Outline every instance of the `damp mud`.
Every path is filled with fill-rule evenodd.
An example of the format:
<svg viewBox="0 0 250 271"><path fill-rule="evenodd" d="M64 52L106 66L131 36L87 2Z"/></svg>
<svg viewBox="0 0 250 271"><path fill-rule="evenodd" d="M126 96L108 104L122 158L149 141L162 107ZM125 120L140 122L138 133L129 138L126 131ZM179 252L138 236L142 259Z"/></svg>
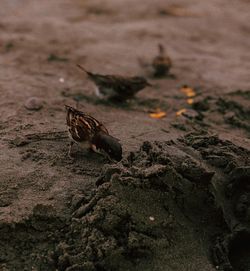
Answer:
<svg viewBox="0 0 250 271"><path fill-rule="evenodd" d="M241 0L229 5L227 1L167 1L63 0L58 3L54 1L8 1L2 0L0 12L0 57L2 65L0 79L0 271L198 271L250 271L250 174L249 45L249 1ZM119 138L123 148L123 158L119 163L115 163L96 153L74 146L72 159L67 156L69 142L65 121L64 104L75 106L102 121L113 136ZM146 77L153 86L144 89L132 100L122 103L100 100L94 96L94 85L77 69L76 64L80 64L92 71L105 74L141 75ZM148 64L158 54L158 44L163 44L173 63L168 76L155 77Z"/></svg>
<svg viewBox="0 0 250 271"><path fill-rule="evenodd" d="M211 262L220 270L247 270L249 266L249 232L250 188L248 182L250 177L249 166L249 150L203 132L188 134L174 141L145 141L137 152L131 152L119 164L106 164L96 179L94 188L72 195L67 204L69 215L62 218L50 205L37 204L33 209L31 215L21 222L13 224L1 223L1 261L6 262L7 270L29 270L30 265L36 270L158 270L165 268L184 270L192 270L202 261ZM187 257L183 266L183 256ZM212 270L212 265L206 270Z"/></svg>

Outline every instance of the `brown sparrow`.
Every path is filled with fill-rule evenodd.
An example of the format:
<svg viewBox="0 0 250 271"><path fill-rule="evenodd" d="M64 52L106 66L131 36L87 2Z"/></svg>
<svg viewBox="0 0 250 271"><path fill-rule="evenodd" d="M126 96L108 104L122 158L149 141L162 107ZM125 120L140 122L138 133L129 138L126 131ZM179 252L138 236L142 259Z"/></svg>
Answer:
<svg viewBox="0 0 250 271"><path fill-rule="evenodd" d="M98 153L102 153L112 159L119 161L122 159L122 147L118 140L110 135L108 131L103 124L91 116L84 113L72 107L65 105L67 112L66 122L68 127L69 135L71 142L69 150L69 156L71 156L72 147L75 142L82 147L88 146L94 151Z"/></svg>
<svg viewBox="0 0 250 271"><path fill-rule="evenodd" d="M128 77L117 75L107 75L95 74L86 70L83 66L76 65L81 69L88 75L89 79L95 83L96 87L96 95L102 98L114 99L117 100L124 101L131 98L138 92L143 89L147 86L153 86L143 77L138 76Z"/></svg>
<svg viewBox="0 0 250 271"><path fill-rule="evenodd" d="M155 57L152 62L152 66L154 70L154 76L159 77L163 76L168 75L170 70L172 66L172 62L169 56L167 54L166 56L165 50L163 46L164 45L158 44L159 52L158 56Z"/></svg>

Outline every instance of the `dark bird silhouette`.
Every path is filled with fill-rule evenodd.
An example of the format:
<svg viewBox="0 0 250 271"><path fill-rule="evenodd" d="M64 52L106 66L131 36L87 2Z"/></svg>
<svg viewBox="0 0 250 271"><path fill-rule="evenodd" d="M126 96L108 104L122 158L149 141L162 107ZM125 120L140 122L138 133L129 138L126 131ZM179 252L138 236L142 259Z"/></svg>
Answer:
<svg viewBox="0 0 250 271"><path fill-rule="evenodd" d="M96 86L96 94L101 98L116 99L121 101L125 101L134 97L134 95L147 86L153 86L143 77L137 76L129 77L117 75L105 75L97 74L87 71L85 68L78 64L77 66L87 74L90 80L94 82Z"/></svg>
<svg viewBox="0 0 250 271"><path fill-rule="evenodd" d="M154 70L154 76L159 77L165 76L168 75L170 70L172 66L172 62L170 58L165 52L165 50L162 44L158 44L159 54L154 58L152 62L152 66Z"/></svg>

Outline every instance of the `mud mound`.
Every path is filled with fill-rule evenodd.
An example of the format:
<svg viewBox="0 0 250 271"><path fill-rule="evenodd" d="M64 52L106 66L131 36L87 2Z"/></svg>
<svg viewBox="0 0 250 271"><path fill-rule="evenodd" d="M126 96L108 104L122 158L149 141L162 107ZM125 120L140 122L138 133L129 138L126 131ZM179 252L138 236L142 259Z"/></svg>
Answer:
<svg viewBox="0 0 250 271"><path fill-rule="evenodd" d="M217 97L213 96L209 96L201 97L195 101L192 107L196 110L204 115L206 119L213 123L217 122L222 124L222 125L226 123L235 128L240 128L244 130L249 134L250 130L250 125L249 94L249 90L244 91L241 90L230 93L230 94Z"/></svg>
<svg viewBox="0 0 250 271"><path fill-rule="evenodd" d="M131 154L119 165L107 166L97 181L97 188L92 197L88 199L83 197L72 200L73 219L69 231L66 235L66 239L58 245L55 255L56 259L55 264L59 270L132 270L144 264L144 270L152 270L150 262L155 261L160 251L167 253L173 247L182 242L184 228L181 223L187 220L186 216L198 222L202 217L204 223L207 218L203 214L204 206L208 212L217 213L212 202L210 207L205 207L206 201L211 200L211 195L207 188L214 173L208 171L199 165L197 161L176 147L174 142L145 142L139 151ZM200 201L200 208L193 207ZM194 194L196 202L191 198ZM198 183L202 179L202 183Z"/></svg>
<svg viewBox="0 0 250 271"><path fill-rule="evenodd" d="M56 245L64 236L67 225L66 219L58 216L51 206L37 205L34 209L32 215L20 223L0 223L0 270L45 270L55 270L54 268L53 261L49 261L48 255L54 251Z"/></svg>
<svg viewBox="0 0 250 271"><path fill-rule="evenodd" d="M250 162L250 151L244 148L238 146L227 140L221 140L218 136L214 135L210 136L202 134L190 134L185 137L184 142L200 153L203 159L215 169L216 173L215 177L212 182L217 203L221 206L225 220L227 223L230 230L230 234L224 234L216 240L216 243L213 251L215 264L219 266L223 270L249 270L250 267L248 258L249 256L249 249L248 242L250 235L250 187L249 183L250 177L250 170L249 166Z"/></svg>
<svg viewBox="0 0 250 271"><path fill-rule="evenodd" d="M237 244L236 237L248 228L239 221L236 229L234 208L236 203L235 197L228 199L226 193L228 185L234 180L239 180L237 172L241 172L240 168L247 163L249 152L228 141L222 141L216 136L191 134L179 141L186 144L171 142L144 142L139 151L131 153L120 165L107 166L97 181L97 188L91 198L72 201L73 218L70 230L66 235L66 240L59 244L55 254L56 260L55 264L59 270L133 270L144 264L145 270L150 270L149 260L157 263L157 255L161 250L167 255L173 248L181 243L185 231L182 225L188 222L190 226L195 228L194 224L201 224L208 241L213 235L222 236L222 232L228 232L228 236L224 234L223 240L231 238L226 249L222 249L222 243L217 243L213 251L213 258L221 270L232 270L233 266L239 265L243 268L248 268L245 256L248 252L243 248L242 254L238 259L231 258L231 252ZM186 146L190 146L200 153L204 163L199 163L200 159ZM249 176L244 170L245 174L239 173L241 182L245 182ZM215 206L215 202L222 208L223 216L219 211ZM222 157L227 160L222 162L211 155ZM229 224L227 230L222 218ZM212 186L215 191L212 195L210 191ZM220 175L221 170L225 176ZM220 194L222 189L225 194ZM211 221L212 215L215 221Z"/></svg>
<svg viewBox="0 0 250 271"><path fill-rule="evenodd" d="M13 270L17 267L24 270L32 266L38 270L57 270L62 271L85 270L89 271L118 270L162 270L162 260L166 263L166 268L176 265L176 270L196 270L200 258L208 260L210 248L212 247L212 258L220 270L249 270L247 258L249 247L246 242L241 247L242 240L249 237L249 173L249 151L236 145L229 141L223 141L217 136L202 132L188 134L176 141L154 142L145 141L137 152L132 152L118 164L106 165L96 181L96 187L92 191L80 192L72 197L70 204L71 216L62 219L48 206L36 206L31 216L21 223L2 225L0 260L7 270ZM183 255L190 258L189 265L182 266ZM235 249L243 253L234 253Z"/></svg>

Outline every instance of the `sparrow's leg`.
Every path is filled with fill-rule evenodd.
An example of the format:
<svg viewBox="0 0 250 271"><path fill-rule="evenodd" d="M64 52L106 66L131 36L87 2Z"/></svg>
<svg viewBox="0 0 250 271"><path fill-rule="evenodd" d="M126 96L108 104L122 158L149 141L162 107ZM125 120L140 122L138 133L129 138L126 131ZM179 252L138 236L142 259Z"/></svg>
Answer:
<svg viewBox="0 0 250 271"><path fill-rule="evenodd" d="M75 142L71 141L69 146L68 155L69 158L72 158L72 148L74 143Z"/></svg>

